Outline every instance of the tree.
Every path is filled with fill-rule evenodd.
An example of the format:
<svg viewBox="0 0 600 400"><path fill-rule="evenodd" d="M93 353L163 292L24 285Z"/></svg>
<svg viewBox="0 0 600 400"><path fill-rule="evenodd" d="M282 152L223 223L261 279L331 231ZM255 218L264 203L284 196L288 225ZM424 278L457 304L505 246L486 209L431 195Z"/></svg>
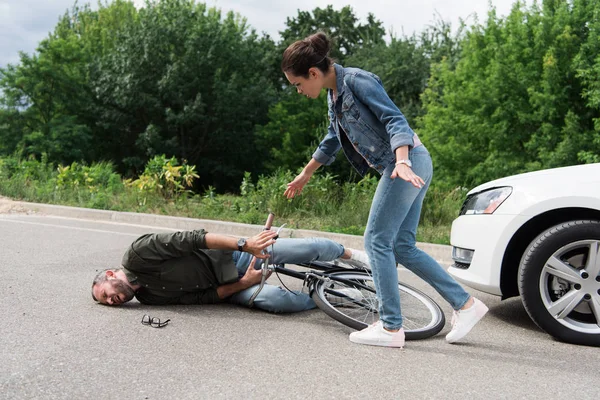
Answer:
<svg viewBox="0 0 600 400"><path fill-rule="evenodd" d="M452 60L453 64L458 60L460 52L459 44L463 33L464 26L461 26L454 35L449 24L438 18L434 24L419 34L414 34L409 37L392 35L390 43L383 42L372 46L365 46L358 49L352 56L348 57L348 64L362 68L372 72L380 77L390 97L401 110L411 125L416 128L416 118L423 115L421 96L426 87L430 74L431 65L445 59Z"/></svg>
<svg viewBox="0 0 600 400"><path fill-rule="evenodd" d="M76 5L62 16L54 30L46 39L42 40L32 56L21 53L20 64L8 66L0 71L0 88L3 94L0 98L0 139L3 144L3 152L10 153L17 150L25 155L46 153L51 161L67 163L77 160L91 161L96 156L94 104L95 99L89 84L89 68L95 57L109 51L114 44L114 37L111 33L136 14L133 3L117 0L109 6L102 6L94 13L88 6L80 7Z"/></svg>
<svg viewBox="0 0 600 400"><path fill-rule="evenodd" d="M360 48L377 44L383 43L385 32L381 21L377 20L374 15L369 13L365 24L359 23L358 19L350 6L346 6L337 11L329 4L325 9L317 7L311 12L298 10L298 15L294 18L287 18L285 31L280 32L282 39L279 45L281 52L294 41L304 38L318 31L326 32L333 41L333 47L330 55L339 62L343 64L344 60Z"/></svg>
<svg viewBox="0 0 600 400"><path fill-rule="evenodd" d="M139 171L149 157L164 153L195 165L205 185L213 185L219 190L236 190L245 171L254 171L257 167L253 131L255 123L265 123L268 107L275 99L273 85L264 71L269 67L268 50L273 48L268 39L259 39L254 31L249 29L244 19L232 13L222 17L221 11L190 0L164 0L160 2L149 2L139 13L138 20L120 32L116 49L104 58L93 75L94 90L101 104L98 115L99 121L111 135L106 142L107 150L131 170Z"/></svg>
<svg viewBox="0 0 600 400"><path fill-rule="evenodd" d="M587 0L545 0L541 7L534 3L529 9L517 1L506 20L497 18L494 10L490 11L486 25L476 25L471 28L462 44L462 55L455 67L446 59L435 66L427 89L424 94L425 114L421 121L423 139L431 152L438 171L438 177L454 184L471 186L487 180L526 171L593 161L592 155L598 150L598 132L593 123L599 117L597 103L593 103L594 83L594 62L598 57L597 39L590 28L596 25L600 4Z"/></svg>

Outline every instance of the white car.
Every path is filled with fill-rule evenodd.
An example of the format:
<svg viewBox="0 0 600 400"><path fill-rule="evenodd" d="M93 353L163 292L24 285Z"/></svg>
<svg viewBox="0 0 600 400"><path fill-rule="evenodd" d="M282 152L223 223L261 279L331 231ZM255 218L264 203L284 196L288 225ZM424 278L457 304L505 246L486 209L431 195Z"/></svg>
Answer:
<svg viewBox="0 0 600 400"><path fill-rule="evenodd" d="M537 325L552 336L567 342L587 345L600 346L600 163L544 170L507 177L480 185L469 192L458 217L452 223L451 240L454 263L449 271L457 280L478 290L507 298L520 295L527 312Z"/></svg>

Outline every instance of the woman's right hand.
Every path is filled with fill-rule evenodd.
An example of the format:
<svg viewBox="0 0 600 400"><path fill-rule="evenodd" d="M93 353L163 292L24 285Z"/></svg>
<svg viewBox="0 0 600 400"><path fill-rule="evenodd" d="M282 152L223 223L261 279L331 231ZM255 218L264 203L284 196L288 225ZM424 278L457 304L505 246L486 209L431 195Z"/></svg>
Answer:
<svg viewBox="0 0 600 400"><path fill-rule="evenodd" d="M293 181L287 184L287 188L284 193L284 194L289 200L297 195L301 194L304 187L310 179L312 175L306 174L304 171L298 175Z"/></svg>

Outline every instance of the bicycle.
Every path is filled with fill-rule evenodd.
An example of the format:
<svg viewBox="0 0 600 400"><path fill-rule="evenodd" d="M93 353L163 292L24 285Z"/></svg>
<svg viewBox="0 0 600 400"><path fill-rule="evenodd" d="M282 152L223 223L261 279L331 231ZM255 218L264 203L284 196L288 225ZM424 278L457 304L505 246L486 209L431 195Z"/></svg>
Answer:
<svg viewBox="0 0 600 400"><path fill-rule="evenodd" d="M317 306L328 315L339 322L357 330L361 330L378 320L378 303L372 275L370 269L366 267L359 267L343 260L339 260L327 262L319 261L296 264L301 267L308 268L308 271L298 271L288 268L284 265L270 265L268 257L262 265L262 278L259 286L249 301L251 305L271 273L280 274L300 279ZM402 306L403 326L407 340L415 340L427 338L435 335L443 329L445 322L445 316L439 305L425 293L400 281L398 285ZM264 229L269 230L273 221L274 215L270 213ZM277 230L278 235L285 224ZM282 285L288 290L279 277Z"/></svg>

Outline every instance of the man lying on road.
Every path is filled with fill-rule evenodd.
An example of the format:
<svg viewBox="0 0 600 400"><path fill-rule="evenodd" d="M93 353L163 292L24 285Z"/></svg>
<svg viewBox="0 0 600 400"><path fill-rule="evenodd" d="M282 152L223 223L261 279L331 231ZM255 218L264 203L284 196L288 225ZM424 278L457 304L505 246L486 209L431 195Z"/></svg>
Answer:
<svg viewBox="0 0 600 400"><path fill-rule="evenodd" d="M261 279L262 272L257 268L265 257L269 257L272 264L293 264L318 260L329 261L340 258L363 265L369 262L365 252L345 248L340 244L328 239L319 238L297 239L275 239L276 231L266 230L251 238L239 239L224 235L209 233L201 229L171 233L146 234L135 240L124 254L121 268L107 269L97 274L92 284L92 296L95 301L108 305L120 305L136 297L140 303L154 305L177 304L203 304L225 302L247 306ZM272 312L295 312L314 308L315 304L307 294L295 292L291 293L279 287L266 284L254 301L254 307Z"/></svg>

